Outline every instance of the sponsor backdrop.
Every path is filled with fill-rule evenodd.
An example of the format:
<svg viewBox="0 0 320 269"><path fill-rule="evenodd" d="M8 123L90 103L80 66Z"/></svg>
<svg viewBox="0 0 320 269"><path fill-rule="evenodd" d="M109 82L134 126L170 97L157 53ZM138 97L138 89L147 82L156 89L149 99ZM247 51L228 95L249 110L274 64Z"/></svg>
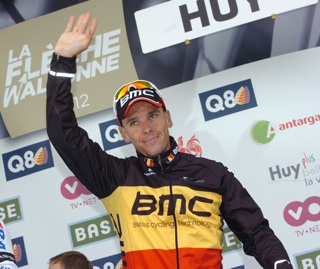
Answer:
<svg viewBox="0 0 320 269"><path fill-rule="evenodd" d="M133 146L124 142L119 134L115 117L111 109L113 92L119 85L137 78L148 79L158 84L173 118L174 125L170 132L177 140L181 151L221 161L233 171L262 208L272 227L284 244L296 269L320 269L320 114L319 110L320 90L320 28L320 9L318 1L278 1L272 5L267 1L229 1L229 7L217 1L159 1L155 3L95 0L85 2L8 27L0 31L1 40L0 93L1 124L0 153L0 217L6 224L12 238L19 268L47 268L49 258L63 251L74 249L86 254L96 269L115 268L121 257L115 230L100 200L85 189L66 167L50 143L45 130L45 83L53 46L70 16L90 11L100 20L97 34L88 51L79 56L77 76L74 80L75 111L79 117L79 124L109 153L122 157L135 154ZM255 269L260 267L255 260L243 253L241 244L228 227L224 225L224 269Z"/></svg>

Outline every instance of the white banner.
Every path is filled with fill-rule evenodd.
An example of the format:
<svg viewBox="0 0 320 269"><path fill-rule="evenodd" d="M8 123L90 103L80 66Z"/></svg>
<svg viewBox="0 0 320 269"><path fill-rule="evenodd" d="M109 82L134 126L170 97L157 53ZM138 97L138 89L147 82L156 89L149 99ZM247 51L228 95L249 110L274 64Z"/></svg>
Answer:
<svg viewBox="0 0 320 269"><path fill-rule="evenodd" d="M135 12L135 17L143 53L147 53L171 46L179 43L188 42L193 39L254 21L269 17L275 18L278 14L293 10L317 3L317 0L244 0L240 1L234 0L223 1L213 0L200 0L196 1L184 0L170 1Z"/></svg>

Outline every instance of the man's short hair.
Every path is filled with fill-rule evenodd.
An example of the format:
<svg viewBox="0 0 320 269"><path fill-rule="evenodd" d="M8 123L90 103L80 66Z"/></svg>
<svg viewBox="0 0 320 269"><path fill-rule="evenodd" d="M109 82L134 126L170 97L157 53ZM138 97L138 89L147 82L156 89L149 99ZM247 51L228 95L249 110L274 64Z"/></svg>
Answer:
<svg viewBox="0 0 320 269"><path fill-rule="evenodd" d="M83 253L76 251L67 251L50 258L49 263L52 264L60 263L60 264L63 269L93 269L93 267L91 263L88 259Z"/></svg>

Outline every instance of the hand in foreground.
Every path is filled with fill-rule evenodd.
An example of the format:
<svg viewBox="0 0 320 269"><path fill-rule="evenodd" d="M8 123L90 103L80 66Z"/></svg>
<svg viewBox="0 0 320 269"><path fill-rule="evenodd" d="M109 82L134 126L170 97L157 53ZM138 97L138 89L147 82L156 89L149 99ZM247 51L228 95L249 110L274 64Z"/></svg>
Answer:
<svg viewBox="0 0 320 269"><path fill-rule="evenodd" d="M95 31L97 24L97 20L95 17L92 21L90 26L88 27L91 14L89 13L85 13L80 16L75 26L74 25L75 20L75 16L71 16L65 30L61 35L56 45L54 50L56 54L62 56L71 58L79 54L83 51L87 49L91 41Z"/></svg>

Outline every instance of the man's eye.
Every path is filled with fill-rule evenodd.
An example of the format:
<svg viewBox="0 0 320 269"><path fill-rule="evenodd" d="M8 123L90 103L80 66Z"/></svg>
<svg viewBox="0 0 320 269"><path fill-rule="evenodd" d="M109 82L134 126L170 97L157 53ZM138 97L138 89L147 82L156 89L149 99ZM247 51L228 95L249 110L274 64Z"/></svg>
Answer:
<svg viewBox="0 0 320 269"><path fill-rule="evenodd" d="M152 118L152 119L157 117L159 115L155 113L156 114L152 114L151 113L150 118Z"/></svg>
<svg viewBox="0 0 320 269"><path fill-rule="evenodd" d="M132 121L128 124L131 126L133 126L137 124L137 121Z"/></svg>

